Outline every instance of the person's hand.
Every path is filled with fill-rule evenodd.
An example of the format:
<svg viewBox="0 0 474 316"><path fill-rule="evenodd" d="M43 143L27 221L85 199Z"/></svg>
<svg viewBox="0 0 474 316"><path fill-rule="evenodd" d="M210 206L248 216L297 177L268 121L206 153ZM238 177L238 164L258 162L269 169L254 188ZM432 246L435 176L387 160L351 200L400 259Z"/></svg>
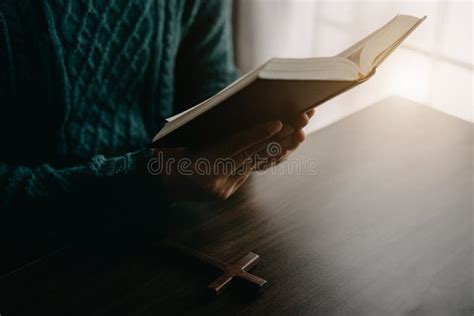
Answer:
<svg viewBox="0 0 474 316"><path fill-rule="evenodd" d="M176 200L189 200L226 199L234 193L248 178L252 171L264 169L274 165L286 158L304 139L303 127L307 125L310 118L314 113L314 110L298 115L287 123L276 121L268 122L242 131L226 139L220 143L197 151L192 151L186 148L161 148L154 150L159 163L161 182L170 197ZM276 156L266 148L270 145L278 145L280 150Z"/></svg>
<svg viewBox="0 0 474 316"><path fill-rule="evenodd" d="M278 155L270 157L267 161L257 166L256 170L264 170L270 167L274 166L288 158L288 157L305 139L305 134L303 128L308 124L310 119L315 115L315 109L311 109L297 116L288 122L289 123L294 132L286 139L279 143L286 146L281 146L281 151Z"/></svg>

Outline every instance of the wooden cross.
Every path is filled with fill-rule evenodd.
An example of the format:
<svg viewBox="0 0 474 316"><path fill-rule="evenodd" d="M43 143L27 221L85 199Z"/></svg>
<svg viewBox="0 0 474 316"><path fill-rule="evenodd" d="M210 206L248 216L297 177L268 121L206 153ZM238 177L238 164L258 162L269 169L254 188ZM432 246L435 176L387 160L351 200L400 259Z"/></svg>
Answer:
<svg viewBox="0 0 474 316"><path fill-rule="evenodd" d="M232 264L228 264L201 252L184 246L175 242L167 240L162 243L168 248L173 248L181 253L194 258L203 263L208 264L223 272L224 273L207 287L216 294L219 294L226 285L234 278L239 278L246 281L250 284L254 286L257 290L261 290L267 282L267 281L246 271L254 267L260 259L259 255L251 252L239 260Z"/></svg>

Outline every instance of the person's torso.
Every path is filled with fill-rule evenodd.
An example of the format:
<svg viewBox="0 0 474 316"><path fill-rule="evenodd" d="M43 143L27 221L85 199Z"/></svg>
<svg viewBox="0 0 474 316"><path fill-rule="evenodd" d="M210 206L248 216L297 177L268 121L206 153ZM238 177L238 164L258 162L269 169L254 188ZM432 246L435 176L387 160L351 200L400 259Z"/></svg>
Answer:
<svg viewBox="0 0 474 316"><path fill-rule="evenodd" d="M92 1L88 0L45 0L31 8L20 8L19 18L32 16L44 23L38 25L38 29L31 32L25 26L21 30L13 29L9 35L11 54L25 58L30 54L39 54L45 57L38 61L45 64L45 68L55 68L50 75L43 77L41 67L36 68L33 74L25 75L32 67L15 67L16 94L33 93L28 87L44 79L38 84L45 86L38 91L48 90L46 99L42 94L34 101L38 101L29 127L31 132L23 132L25 139L32 134L37 136L36 143L51 145L50 140L57 137L53 146L57 147L57 156L70 162L86 159L94 154L116 155L142 147L148 143L153 133L158 129L163 118L172 115L175 61L182 34L181 18L185 5L183 1L142 0ZM17 51L29 49L29 36L34 36L40 47L39 52ZM27 114L30 109L26 108L16 114ZM22 107L34 107L30 104L17 104ZM21 37L12 39L12 34ZM32 103L31 100L19 103Z"/></svg>

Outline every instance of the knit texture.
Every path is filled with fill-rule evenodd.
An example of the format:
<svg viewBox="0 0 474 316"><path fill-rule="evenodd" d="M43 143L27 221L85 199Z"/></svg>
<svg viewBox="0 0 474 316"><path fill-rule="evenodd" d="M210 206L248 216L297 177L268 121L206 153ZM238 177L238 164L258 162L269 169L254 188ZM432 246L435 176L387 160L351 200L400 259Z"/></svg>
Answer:
<svg viewBox="0 0 474 316"><path fill-rule="evenodd" d="M226 1L117 0L113 1L87 0L45 0L41 1L5 0L0 5L0 81L0 121L3 146L0 159L0 205L5 206L22 205L26 201L55 201L74 191L82 199L88 200L87 192L97 190L102 178L122 177L145 168L145 162L152 154L144 148L163 123L163 119L196 103L220 90L236 78L237 74L233 65L230 30L230 4ZM124 187L141 187L150 182L130 183L123 181Z"/></svg>
<svg viewBox="0 0 474 316"><path fill-rule="evenodd" d="M51 1L50 14L57 28L58 46L65 58L66 73L70 87L70 111L67 118L66 138L70 154L80 157L87 157L92 152L102 152L130 146L134 148L144 145L147 136L140 110L138 96L142 95L145 82L145 73L150 63L153 29L152 1L125 1L121 4L114 1L102 1L100 6L96 6L92 1L81 0L67 2L57 0Z"/></svg>

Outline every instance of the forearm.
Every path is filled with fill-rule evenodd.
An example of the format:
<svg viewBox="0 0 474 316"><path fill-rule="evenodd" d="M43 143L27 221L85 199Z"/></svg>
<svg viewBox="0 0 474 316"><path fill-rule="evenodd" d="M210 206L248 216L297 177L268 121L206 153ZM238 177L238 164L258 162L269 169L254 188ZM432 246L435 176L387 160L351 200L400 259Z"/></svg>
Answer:
<svg viewBox="0 0 474 316"><path fill-rule="evenodd" d="M48 164L44 164L36 167L13 165L0 162L0 205L7 207L13 206L22 201L42 202L61 199L62 196L74 193L86 192L92 189L108 178L112 178L143 171L146 161L144 161L152 156L148 149L144 149L136 152L113 158L106 158L100 155L93 157L89 163L62 169L57 169Z"/></svg>
<svg viewBox="0 0 474 316"><path fill-rule="evenodd" d="M55 169L48 165L32 168L0 164L1 197L0 220L3 241L19 242L27 244L30 239L47 238L49 234L73 237L89 234L93 231L109 230L114 223L145 227L148 223L158 219L162 209L169 203L161 188L159 177L146 173L146 162L150 156L150 151L146 150L114 158L94 157L89 163L64 169Z"/></svg>

